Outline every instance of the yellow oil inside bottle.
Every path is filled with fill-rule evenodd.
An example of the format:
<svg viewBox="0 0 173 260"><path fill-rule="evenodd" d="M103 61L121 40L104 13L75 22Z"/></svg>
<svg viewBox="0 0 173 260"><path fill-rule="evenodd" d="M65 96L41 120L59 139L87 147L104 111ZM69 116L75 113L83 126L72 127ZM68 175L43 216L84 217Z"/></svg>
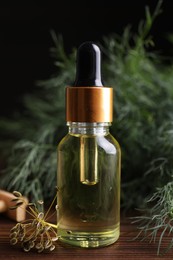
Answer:
<svg viewBox="0 0 173 260"><path fill-rule="evenodd" d="M106 246L115 242L119 238L120 228L120 149L116 140L109 134L103 135L90 135L70 134L70 133L63 138L58 147L58 204L59 208L58 213L58 233L61 241L72 245L89 248L90 247L97 247Z"/></svg>

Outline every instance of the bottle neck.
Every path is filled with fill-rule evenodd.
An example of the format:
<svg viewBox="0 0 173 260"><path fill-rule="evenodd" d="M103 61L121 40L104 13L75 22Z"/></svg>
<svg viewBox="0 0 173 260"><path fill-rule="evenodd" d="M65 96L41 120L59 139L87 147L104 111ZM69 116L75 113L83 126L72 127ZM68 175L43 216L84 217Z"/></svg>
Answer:
<svg viewBox="0 0 173 260"><path fill-rule="evenodd" d="M69 127L69 133L72 134L84 134L95 135L99 134L104 135L109 133L109 125L110 127L111 123L103 122L105 123L95 123L77 122L67 122L67 124Z"/></svg>

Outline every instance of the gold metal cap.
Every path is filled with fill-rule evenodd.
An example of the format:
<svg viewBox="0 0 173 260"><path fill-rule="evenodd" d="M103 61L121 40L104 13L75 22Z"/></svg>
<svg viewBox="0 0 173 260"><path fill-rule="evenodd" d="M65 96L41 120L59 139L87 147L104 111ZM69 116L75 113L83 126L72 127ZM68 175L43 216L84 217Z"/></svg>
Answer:
<svg viewBox="0 0 173 260"><path fill-rule="evenodd" d="M66 90L66 121L69 122L112 122L113 120L113 88L105 87L100 87L96 86L88 87L87 86L83 87L76 87L72 86L74 87L67 87Z"/></svg>

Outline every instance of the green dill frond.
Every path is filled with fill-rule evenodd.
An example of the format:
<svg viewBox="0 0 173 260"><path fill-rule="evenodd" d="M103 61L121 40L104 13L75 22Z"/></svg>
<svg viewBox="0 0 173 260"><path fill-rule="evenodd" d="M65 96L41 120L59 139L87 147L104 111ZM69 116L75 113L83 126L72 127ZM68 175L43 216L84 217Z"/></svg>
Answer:
<svg viewBox="0 0 173 260"><path fill-rule="evenodd" d="M49 198L48 194L54 194L54 188L56 185L56 145L53 143L55 135L56 128L52 126L47 125L42 132L37 132L37 142L26 140L21 140L16 143L13 147L12 152L9 157L9 164L8 168L4 171L4 177L2 180L1 185L6 187L9 190L20 190L26 196L32 196L35 201L39 199L44 197ZM16 158L20 158L20 161L17 161Z"/></svg>
<svg viewBox="0 0 173 260"><path fill-rule="evenodd" d="M165 253L169 251L173 246L173 182L171 181L161 188L158 188L156 192L147 200L147 205L150 204L151 206L144 211L145 210L142 211L143 215L136 217L133 218L133 224L137 224L138 227L137 227L139 231L138 238L142 240L145 240L151 243L152 242L156 243L157 241L158 245L157 254ZM169 237L166 248L162 248L162 240L163 242L165 236L168 238L169 235Z"/></svg>

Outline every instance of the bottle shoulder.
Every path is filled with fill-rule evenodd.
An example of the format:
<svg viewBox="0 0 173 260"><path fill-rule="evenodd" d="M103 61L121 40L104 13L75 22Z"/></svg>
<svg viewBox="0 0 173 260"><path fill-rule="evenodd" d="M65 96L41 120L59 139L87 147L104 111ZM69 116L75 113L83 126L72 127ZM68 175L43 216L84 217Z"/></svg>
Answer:
<svg viewBox="0 0 173 260"><path fill-rule="evenodd" d="M112 154L116 154L117 152L120 153L120 146L117 140L109 133L106 135L102 136L98 136L97 138L97 142L98 146L99 146L104 150L105 150L106 153Z"/></svg>
<svg viewBox="0 0 173 260"><path fill-rule="evenodd" d="M113 144L119 149L120 149L120 145L116 138L111 134L109 133L106 137L107 140Z"/></svg>
<svg viewBox="0 0 173 260"><path fill-rule="evenodd" d="M89 140L95 140L95 141L100 149L103 149L106 153L110 153L113 154L119 152L120 152L120 146L118 142L110 133L103 135L102 134L96 135L90 135L72 134L68 133L60 142L58 146L59 151L60 150L69 149L74 149L74 148L78 149L80 145L82 139Z"/></svg>

